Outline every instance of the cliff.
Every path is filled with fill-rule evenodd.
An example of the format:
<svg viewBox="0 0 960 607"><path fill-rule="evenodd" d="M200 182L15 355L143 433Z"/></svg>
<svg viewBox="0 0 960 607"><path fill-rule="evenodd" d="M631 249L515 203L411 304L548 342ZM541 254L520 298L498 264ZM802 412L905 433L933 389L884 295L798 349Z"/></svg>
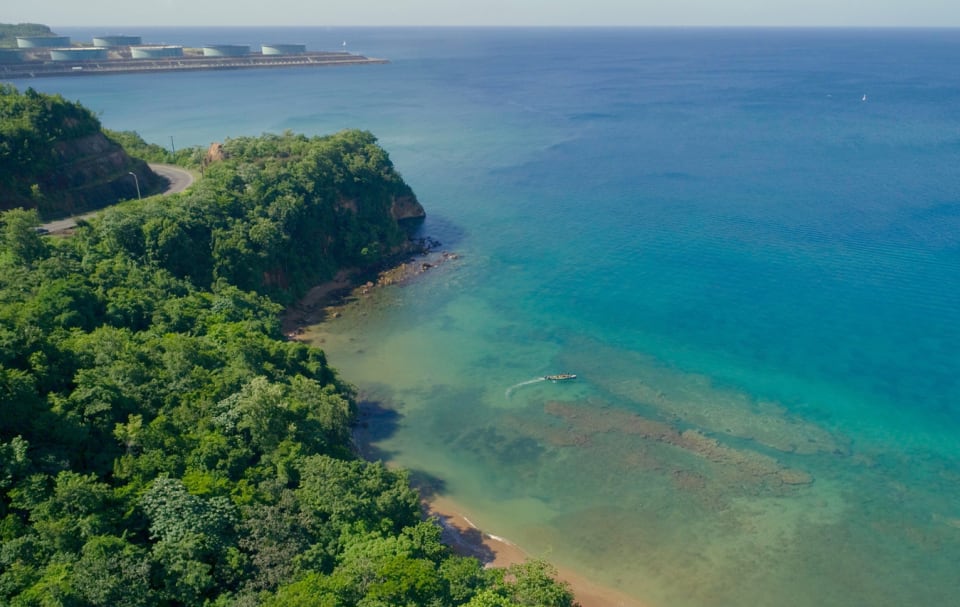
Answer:
<svg viewBox="0 0 960 607"><path fill-rule="evenodd" d="M99 122L88 110L59 96L41 94L29 89L21 94L11 86L1 86L0 91L0 211L17 207L37 208L43 218L54 218L96 209L138 196L137 185L144 196L162 189L165 181L149 169L145 162L129 157L123 149L104 135Z"/></svg>
<svg viewBox="0 0 960 607"><path fill-rule="evenodd" d="M203 157L204 178L182 196L146 201L141 205L119 207L104 214L95 237L100 241L120 243L134 257L145 256L176 276L186 278L203 289L223 280L246 291L255 291L285 303L296 300L310 288L333 277L343 269L374 266L399 253L417 247L409 241L411 226L405 222L426 215L411 187L406 184L372 134L351 129L333 135L310 137L289 133L235 138L211 145Z"/></svg>
<svg viewBox="0 0 960 607"><path fill-rule="evenodd" d="M424 208L413 194L393 197L390 212L395 221L402 221L412 219L421 219L426 216Z"/></svg>

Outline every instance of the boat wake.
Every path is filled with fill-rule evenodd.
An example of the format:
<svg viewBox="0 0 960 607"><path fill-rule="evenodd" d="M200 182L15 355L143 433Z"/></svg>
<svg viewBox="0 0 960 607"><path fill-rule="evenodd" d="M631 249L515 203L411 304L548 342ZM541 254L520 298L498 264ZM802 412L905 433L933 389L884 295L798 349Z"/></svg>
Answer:
<svg viewBox="0 0 960 607"><path fill-rule="evenodd" d="M514 391L524 386L546 381L546 377L540 377L526 381L521 382L510 387L505 391L505 398L509 400Z"/></svg>

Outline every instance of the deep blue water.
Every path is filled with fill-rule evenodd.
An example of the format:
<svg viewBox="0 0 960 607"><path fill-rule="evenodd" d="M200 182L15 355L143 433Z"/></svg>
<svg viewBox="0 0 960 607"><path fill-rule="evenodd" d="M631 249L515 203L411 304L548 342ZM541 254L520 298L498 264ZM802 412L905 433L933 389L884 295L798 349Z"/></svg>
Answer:
<svg viewBox="0 0 960 607"><path fill-rule="evenodd" d="M315 135L354 126L374 131L429 211L424 229L462 256L418 283L378 295L377 303L316 330L318 342L366 398L398 411L399 423L378 433L380 454L430 477L489 531L657 605L886 605L952 603L960 588L955 566L960 556L960 83L960 30L542 29L134 29L148 41L186 44L304 42L313 50L341 48L392 60L380 66L50 79L16 83L84 102L112 129L133 129L160 145L203 145L231 136L289 129ZM575 384L515 384L559 370L581 375ZM56 28L80 40L105 32Z"/></svg>

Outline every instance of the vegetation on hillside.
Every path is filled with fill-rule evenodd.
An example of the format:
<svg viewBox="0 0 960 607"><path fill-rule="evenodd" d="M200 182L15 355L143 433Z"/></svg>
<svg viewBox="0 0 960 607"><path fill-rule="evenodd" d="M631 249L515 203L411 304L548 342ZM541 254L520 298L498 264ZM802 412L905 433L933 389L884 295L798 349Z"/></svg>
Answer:
<svg viewBox="0 0 960 607"><path fill-rule="evenodd" d="M29 87L23 94L11 85L0 84L0 162L4 168L0 176L3 180L2 186L12 187L33 180L33 183L56 167L58 160L54 150L54 143L98 133L101 127L99 120L87 109L78 103L65 100L62 96L40 93Z"/></svg>
<svg viewBox="0 0 960 607"><path fill-rule="evenodd" d="M321 606L466 605L477 607L573 604L569 588L550 579L550 567L538 561L504 570L485 569L476 559L457 556L441 543L438 524L421 520L418 498L405 473L357 459L350 446L350 427L355 411L353 392L329 365L322 350L282 339L278 322L279 304L339 267L374 260L402 244L405 235L389 214L392 197L413 195L370 133L351 131L328 137L268 136L227 141L228 159L210 166L190 193L109 210L65 240L38 235L36 210L11 210L0 217L0 603L16 606Z"/></svg>
<svg viewBox="0 0 960 607"><path fill-rule="evenodd" d="M173 152L160 145L148 143L135 131L117 131L104 128L103 131L110 140L122 146L128 155L153 163L174 164L190 168L200 169L204 154L202 149L195 147L186 147Z"/></svg>
<svg viewBox="0 0 960 607"><path fill-rule="evenodd" d="M136 194L129 172L138 173L139 185L146 194L160 187L160 181L149 170L143 161L130 158L120 146L110 141L103 135L100 122L94 114L78 103L65 100L62 96L40 93L30 88L21 93L11 85L0 84L0 210L18 207L37 208L43 216L54 217L106 206L124 198L134 198Z"/></svg>
<svg viewBox="0 0 960 607"><path fill-rule="evenodd" d="M208 288L222 282L269 295L280 302L288 302L322 280L331 277L339 268L369 265L405 247L409 236L390 213L394 199L414 195L393 168L391 160L369 132L346 131L332 136L310 138L290 133L231 139L222 145L226 159L208 165L203 179L182 195L106 211L89 238L117 244L129 255L159 263L178 278L185 278L197 287Z"/></svg>
<svg viewBox="0 0 960 607"><path fill-rule="evenodd" d="M21 36L35 36L54 35L48 26L40 24L28 23L12 24L0 23L0 48L15 48L17 45L16 37Z"/></svg>

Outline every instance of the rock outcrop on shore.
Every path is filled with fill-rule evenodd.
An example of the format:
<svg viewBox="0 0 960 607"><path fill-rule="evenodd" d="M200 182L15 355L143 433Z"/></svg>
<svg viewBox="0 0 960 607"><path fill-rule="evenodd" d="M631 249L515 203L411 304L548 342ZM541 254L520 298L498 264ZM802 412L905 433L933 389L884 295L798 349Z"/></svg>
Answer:
<svg viewBox="0 0 960 607"><path fill-rule="evenodd" d="M343 269L332 279L309 290L306 295L295 304L287 308L282 319L282 329L288 339L299 339L307 326L317 324L330 317L338 317L344 307L370 294L377 288L403 284L414 279L427 271L459 258L458 254L447 251L435 252L432 247L439 246L439 242L428 239L422 241L411 241L410 245L417 255L385 266L375 277L365 281L359 277L363 275L363 269Z"/></svg>
<svg viewBox="0 0 960 607"><path fill-rule="evenodd" d="M393 197L390 213L396 221L400 221L425 218L426 214L424 209L415 196L411 195Z"/></svg>

